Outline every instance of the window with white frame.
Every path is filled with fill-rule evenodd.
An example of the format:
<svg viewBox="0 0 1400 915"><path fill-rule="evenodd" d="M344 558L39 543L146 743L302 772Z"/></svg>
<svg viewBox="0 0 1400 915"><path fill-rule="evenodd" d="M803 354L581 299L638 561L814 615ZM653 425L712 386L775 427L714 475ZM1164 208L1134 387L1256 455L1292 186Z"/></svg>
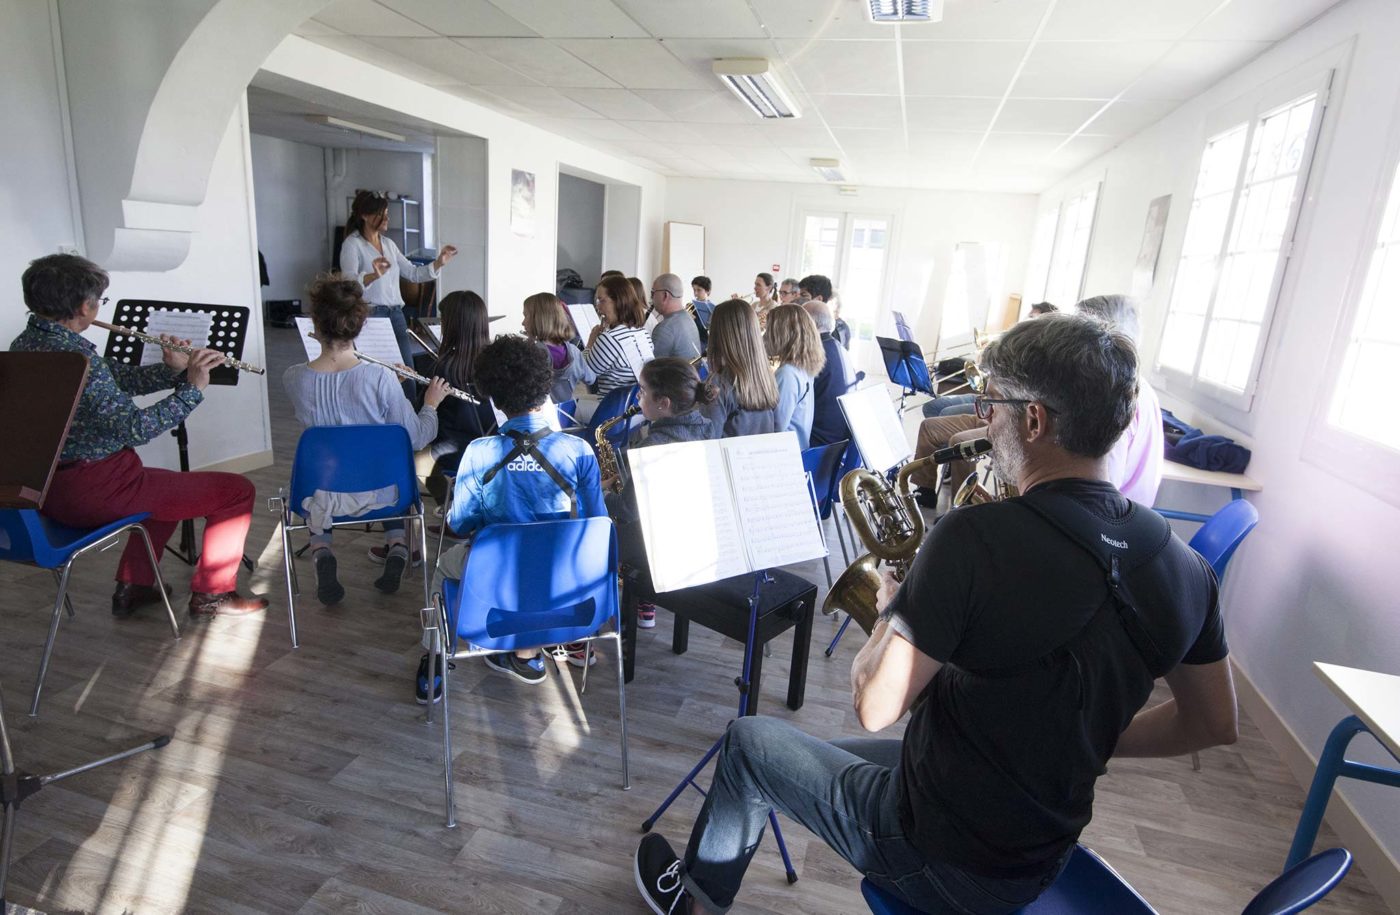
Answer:
<svg viewBox="0 0 1400 915"><path fill-rule="evenodd" d="M1391 187L1379 229L1377 245L1372 253L1358 302L1353 325L1329 410L1328 421L1333 425L1359 437L1400 452L1400 412L1393 409L1394 392L1400 385L1400 172L1398 168Z"/></svg>
<svg viewBox="0 0 1400 915"><path fill-rule="evenodd" d="M1080 300L1101 182L1097 179L1063 199L1058 205L1041 213L1037 219L1032 244L1032 252L1028 267L1024 301L1027 305L1046 300L1067 311Z"/></svg>
<svg viewBox="0 0 1400 915"><path fill-rule="evenodd" d="M1249 409L1289 253L1330 81L1330 72L1241 103L1208 138L1203 152L1156 364L1171 383L1172 375L1239 409Z"/></svg>

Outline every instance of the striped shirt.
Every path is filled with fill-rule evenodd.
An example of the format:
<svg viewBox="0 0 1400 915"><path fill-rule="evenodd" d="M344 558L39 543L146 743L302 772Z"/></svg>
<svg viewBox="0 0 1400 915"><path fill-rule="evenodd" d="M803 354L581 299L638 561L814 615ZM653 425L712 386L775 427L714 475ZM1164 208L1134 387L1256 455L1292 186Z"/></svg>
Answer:
<svg viewBox="0 0 1400 915"><path fill-rule="evenodd" d="M618 388L634 385L642 365L654 357L651 336L643 329L620 325L616 325L601 332L584 353L585 363L597 376L596 393L604 395Z"/></svg>

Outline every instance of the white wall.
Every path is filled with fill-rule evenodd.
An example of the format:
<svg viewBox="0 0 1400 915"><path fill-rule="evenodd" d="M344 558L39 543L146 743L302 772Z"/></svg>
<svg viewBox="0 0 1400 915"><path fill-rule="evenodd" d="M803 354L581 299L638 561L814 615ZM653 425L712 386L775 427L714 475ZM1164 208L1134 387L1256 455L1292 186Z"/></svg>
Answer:
<svg viewBox="0 0 1400 915"><path fill-rule="evenodd" d="M1339 317L1359 254L1375 244L1367 225L1374 201L1383 196L1394 171L1400 88L1393 50L1400 45L1400 6L1388 0L1348 0L1063 184L1069 186L1094 171L1107 173L1088 265L1087 294L1126 291L1150 199L1171 192L1173 199L1154 292L1148 300L1144 364L1153 364L1209 114L1272 79L1328 58L1339 62L1296 240L1263 364L1259 392L1249 413L1209 412L1165 396L1164 404L1252 443L1254 456L1247 472L1265 487L1251 499L1260 509L1261 523L1234 559L1224 589L1225 616L1233 656L1264 698L1314 757L1345 708L1311 673L1313 660L1400 673L1400 616L1396 612L1400 581L1393 545L1400 541L1400 508L1371 489L1365 467L1345 465L1325 454L1308 454L1307 437L1314 410L1330 394L1331 379L1318 376L1334 335L1348 332ZM1395 791L1344 780L1341 790L1394 858L1400 855L1400 822ZM1214 510L1221 496L1166 485L1158 503ZM1356 742L1354 756L1381 764L1388 759L1367 740Z"/></svg>
<svg viewBox="0 0 1400 915"><path fill-rule="evenodd" d="M599 183L562 173L559 177L558 229L556 270L570 267L578 271L585 286L595 286L603 268L604 206L605 187Z"/></svg>
<svg viewBox="0 0 1400 915"><path fill-rule="evenodd" d="M1036 199L1033 195L863 188L856 197L841 197L834 187L807 184L676 178L668 179L664 220L697 223L706 227L706 270L714 285L714 295L721 298L735 292L751 294L755 273L770 272L773 264L782 265L776 278L800 277L797 255L803 209L860 212L892 217L892 246L887 263L887 307L902 311L913 322L922 311L941 314L948 267L956 243L970 241L1000 244L1006 267L1001 283L988 290L994 304L999 305L1011 293L1019 292L1028 255ZM858 360L868 372L880 365L871 345L858 352ZM931 345L935 333L929 329L918 336L925 346Z"/></svg>
<svg viewBox="0 0 1400 915"><path fill-rule="evenodd" d="M439 279L439 298L452 291L468 289L484 295L487 289L488 222L487 209L488 148L481 138L448 136L437 138L437 228L444 244L456 245L459 253L443 270Z"/></svg>
<svg viewBox="0 0 1400 915"><path fill-rule="evenodd" d="M73 247L79 242L70 196L61 118L58 80L48 4L16 0L0 0L0 14L6 26L0 30L0 109L6 113L7 128L0 132L0 162L5 163L0 178L0 246L0 281L6 291L0 311L0 345L5 347L24 328L28 313L21 298L20 277L31 259L58 251L60 246Z"/></svg>
<svg viewBox="0 0 1400 915"><path fill-rule="evenodd" d="M637 261L649 276L657 267L661 237L661 210L665 181L663 177L576 142L527 125L512 118L294 36L287 37L264 63L265 71L350 96L484 138L489 148L487 174L488 244L485 297L492 313L508 315L497 327L518 328L524 298L533 293L554 288L558 187L557 176L561 165L572 172L584 172L640 188L641 231L635 243ZM530 171L536 175L535 231L532 237L515 236L509 228L511 169ZM457 243L441 232L440 243Z"/></svg>
<svg viewBox="0 0 1400 915"><path fill-rule="evenodd" d="M257 134L251 136L252 167L254 180L258 245L266 260L270 284L262 290L262 300L305 298L307 288L316 275L329 267L330 237L327 225L324 151L321 147Z"/></svg>

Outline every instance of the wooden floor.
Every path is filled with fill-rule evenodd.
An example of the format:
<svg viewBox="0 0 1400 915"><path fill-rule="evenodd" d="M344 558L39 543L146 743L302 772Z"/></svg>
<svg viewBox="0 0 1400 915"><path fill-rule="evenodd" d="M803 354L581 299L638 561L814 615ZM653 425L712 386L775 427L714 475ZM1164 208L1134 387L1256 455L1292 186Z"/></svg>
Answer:
<svg viewBox="0 0 1400 915"><path fill-rule="evenodd" d="M443 828L439 727L426 725L412 697L421 595L411 585L390 599L370 587L378 569L360 558L378 536L336 533L347 600L338 609L321 608L309 588L300 603L301 649L289 648L280 546L272 516L257 512L247 551L259 562L251 586L274 601L267 617L187 625L178 644L152 611L118 623L107 613L115 550L81 562L72 591L79 615L62 626L39 720L25 717L54 590L49 572L0 565L0 675L19 763L35 773L63 769L166 733L175 739L164 749L50 787L23 806L9 899L45 912L390 913L605 913L645 911L633 888L631 858L641 821L721 732L736 706L737 646L695 627L688 655L671 655L669 615L639 637L637 675L628 692L633 789L621 792L618 713L611 663L594 668L585 697L573 668L536 689L488 674L480 661L460 663L453 688L459 828ZM1094 820L1083 837L1164 913L1235 912L1281 868L1303 793L1258 730L1245 720L1238 745L1204 753L1199 774L1184 759L1115 761L1100 783ZM861 913L857 875L826 847L789 823L787 838L801 880L789 887L770 840L757 856L734 912ZM793 714L782 704L791 642L778 641L767 664L762 708L824 738L858 733L849 698L848 669L861 640L855 630L829 661L814 647L805 708ZM253 475L261 501L285 483L298 429L276 379L299 349L292 331L270 331L273 426L278 465ZM1356 869L1316 912L1384 912L1363 874ZM682 845L700 797L690 791L657 826ZM168 556L162 566L184 604L189 570ZM835 624L819 618L814 639L826 644ZM825 585L819 562L798 571Z"/></svg>

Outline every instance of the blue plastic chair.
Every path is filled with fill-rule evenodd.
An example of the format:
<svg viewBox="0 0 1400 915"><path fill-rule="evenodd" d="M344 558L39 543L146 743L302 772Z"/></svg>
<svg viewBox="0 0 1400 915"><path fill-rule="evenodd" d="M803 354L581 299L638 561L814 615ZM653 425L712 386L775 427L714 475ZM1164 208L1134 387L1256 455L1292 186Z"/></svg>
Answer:
<svg viewBox="0 0 1400 915"><path fill-rule="evenodd" d="M1259 517L1257 509L1249 502L1243 499L1236 499L1223 507L1208 519L1191 539L1189 545L1206 559L1213 568L1218 579L1222 582L1229 562L1244 539L1258 525Z"/></svg>
<svg viewBox="0 0 1400 915"><path fill-rule="evenodd" d="M612 521L607 516L516 524L490 525L480 530L473 540L461 581L444 579L442 593L434 595L435 620L424 619L432 647L431 671L442 671L443 749L447 826L456 826L453 785L449 703L449 662L539 646L580 642L608 639L614 640L621 727L623 790L630 788L618 576L617 540ZM588 667L585 663L582 689L586 691ZM600 631L610 621L612 631ZM431 702L426 713L431 721Z"/></svg>
<svg viewBox="0 0 1400 915"><path fill-rule="evenodd" d="M569 400L556 404L558 419L561 429L576 425L579 425L574 415L577 407L577 400Z"/></svg>
<svg viewBox="0 0 1400 915"><path fill-rule="evenodd" d="M0 560L31 565L51 570L58 587L50 624L42 655L29 715L37 718L41 694L63 609L72 617L75 611L67 593L73 563L81 555L110 546L128 531L137 531L145 546L155 574L155 585L162 595L174 639L179 640L179 627L168 597L149 535L141 523L150 513L141 513L118 519L96 529L79 529L62 526L32 509L0 509Z"/></svg>
<svg viewBox="0 0 1400 915"><path fill-rule="evenodd" d="M430 601L426 529L411 440L402 425L380 425L314 426L306 429L298 442L289 487L269 500L269 508L282 514L281 532L288 598L289 628L293 648L299 646L296 623L296 596L300 593L290 543L290 532L307 529L302 503L319 490L334 493L354 493L371 491L390 486L397 487L397 501L392 505L358 515L333 517L332 527L367 524L374 521L399 520L418 523L425 607Z"/></svg>
<svg viewBox="0 0 1400 915"><path fill-rule="evenodd" d="M848 443L845 439L831 444L814 446L803 451L802 456L804 470L812 475L812 482L816 497L815 509L819 522L824 522L832 516L834 495L839 483L839 472ZM833 582L828 560L824 554L823 561L829 588ZM843 559L847 562L844 538L839 538L842 546Z"/></svg>
<svg viewBox="0 0 1400 915"><path fill-rule="evenodd" d="M1063 873L1041 897L1019 911L1019 915L1156 915L1156 910L1096 853L1082 845L1077 845ZM1309 908L1334 888L1348 871L1353 857L1345 849L1335 848L1318 854L1283 873L1260 891L1243 911L1241 915L1291 915ZM862 894L874 915L917 915L921 912L866 880L861 883Z"/></svg>

